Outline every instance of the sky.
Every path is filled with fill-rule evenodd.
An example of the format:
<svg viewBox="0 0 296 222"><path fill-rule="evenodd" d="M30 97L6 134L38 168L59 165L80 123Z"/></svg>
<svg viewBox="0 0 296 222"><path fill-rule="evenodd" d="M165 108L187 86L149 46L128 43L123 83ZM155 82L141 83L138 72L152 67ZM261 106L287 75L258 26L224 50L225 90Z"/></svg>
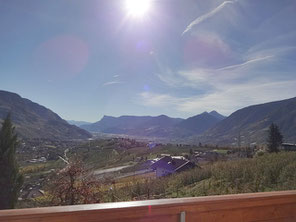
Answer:
<svg viewBox="0 0 296 222"><path fill-rule="evenodd" d="M49 108L66 120L81 120L93 122L100 120L104 115L112 116L131 115L164 115L186 118L207 111L215 110L224 115L228 115L237 110L250 105L296 97L296 0L288 0L143 0L148 6L142 10L139 0L20 0L0 0L0 89L13 92Z"/></svg>

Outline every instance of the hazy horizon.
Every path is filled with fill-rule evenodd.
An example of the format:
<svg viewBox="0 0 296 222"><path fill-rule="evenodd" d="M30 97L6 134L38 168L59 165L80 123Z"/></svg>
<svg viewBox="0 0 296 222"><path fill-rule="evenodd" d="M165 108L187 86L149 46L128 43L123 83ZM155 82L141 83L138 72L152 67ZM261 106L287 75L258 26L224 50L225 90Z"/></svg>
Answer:
<svg viewBox="0 0 296 222"><path fill-rule="evenodd" d="M0 89L16 93L50 109L66 120L96 122L105 115L118 117L123 115L148 116L166 115L171 117L186 118L208 111L215 110L219 113L226 116L243 107L295 97L296 71L296 0L264 0L260 1L244 0L189 0L185 2L176 0L146 0L141 3L129 0L90 0L86 1L72 0L28 0L24 2L13 0L0 0L0 72L1 78Z"/></svg>

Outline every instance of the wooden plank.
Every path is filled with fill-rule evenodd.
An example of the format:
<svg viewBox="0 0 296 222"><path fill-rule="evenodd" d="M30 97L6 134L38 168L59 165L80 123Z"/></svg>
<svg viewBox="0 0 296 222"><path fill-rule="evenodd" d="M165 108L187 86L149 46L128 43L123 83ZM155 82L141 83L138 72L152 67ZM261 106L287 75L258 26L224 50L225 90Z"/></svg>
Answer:
<svg viewBox="0 0 296 222"><path fill-rule="evenodd" d="M296 220L296 216L292 217L288 217L284 218L272 219L265 220L255 221L258 222L295 222Z"/></svg>
<svg viewBox="0 0 296 222"><path fill-rule="evenodd" d="M233 203L234 200L237 203L242 202L245 204L252 200L258 201L260 206L260 201L264 200L265 205L269 203L273 204L277 201L289 202L295 201L296 191L282 191L280 192L268 192L245 194L226 195L214 196L201 197L189 198L167 199L158 200L140 201L123 202L109 203L99 204L81 205L56 207L36 208L30 209L8 210L2 210L0 215L24 215L37 214L67 212L88 211L97 210L120 209L136 207L140 207L157 206L159 207L163 205L165 206L198 204L205 205L213 205L216 209L215 203L221 207L220 202L227 203ZM252 201L252 206L254 202Z"/></svg>
<svg viewBox="0 0 296 222"><path fill-rule="evenodd" d="M296 202L295 204L281 205L277 205L264 207L254 208L248 208L243 210L243 215L246 219L247 217L249 221L254 221L267 220L278 219L287 217L291 217L296 216Z"/></svg>
<svg viewBox="0 0 296 222"><path fill-rule="evenodd" d="M11 222L74 222L78 221L89 222L96 222L105 221L110 222L119 220L124 222L127 221L180 221L180 212L186 211L186 221L264 221L282 219L288 220L296 218L296 191L284 191L278 192L247 194L218 196L193 198L169 199L162 200L142 201L115 203L87 205L59 207L39 208L31 209L9 210L0 211L0 221Z"/></svg>
<svg viewBox="0 0 296 222"><path fill-rule="evenodd" d="M192 214L189 221L220 221L218 222L237 221L250 222L279 220L280 221L284 219L288 220L296 217L296 204L290 205L278 205L263 207L255 207L249 208L251 207L237 209L233 210L222 210L205 212L200 214Z"/></svg>

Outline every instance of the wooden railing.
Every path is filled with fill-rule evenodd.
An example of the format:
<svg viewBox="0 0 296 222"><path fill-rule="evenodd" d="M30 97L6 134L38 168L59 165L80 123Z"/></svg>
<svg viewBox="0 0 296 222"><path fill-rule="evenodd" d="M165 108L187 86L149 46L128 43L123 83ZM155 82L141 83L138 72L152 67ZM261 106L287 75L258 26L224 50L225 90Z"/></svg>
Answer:
<svg viewBox="0 0 296 222"><path fill-rule="evenodd" d="M231 221L267 221L280 222L280 221L289 222L296 221L296 191L284 191L282 192L277 192L245 194L217 196L190 198L143 201L83 205L59 207L38 208L30 209L8 210L0 211L0 221L3 222L102 222L100 221L109 222L117 221L124 222L153 222L157 221L164 222L182 222L186 222Z"/></svg>

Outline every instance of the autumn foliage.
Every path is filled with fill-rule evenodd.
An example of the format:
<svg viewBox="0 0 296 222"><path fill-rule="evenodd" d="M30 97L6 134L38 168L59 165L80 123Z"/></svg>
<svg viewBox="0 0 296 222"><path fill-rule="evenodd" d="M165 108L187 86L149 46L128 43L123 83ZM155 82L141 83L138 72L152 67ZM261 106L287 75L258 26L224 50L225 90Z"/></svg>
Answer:
<svg viewBox="0 0 296 222"><path fill-rule="evenodd" d="M55 175L55 179L51 182L51 189L52 200L55 205L70 205L81 204L100 203L100 184L89 171L83 165L80 161L71 161L65 168L60 171Z"/></svg>

